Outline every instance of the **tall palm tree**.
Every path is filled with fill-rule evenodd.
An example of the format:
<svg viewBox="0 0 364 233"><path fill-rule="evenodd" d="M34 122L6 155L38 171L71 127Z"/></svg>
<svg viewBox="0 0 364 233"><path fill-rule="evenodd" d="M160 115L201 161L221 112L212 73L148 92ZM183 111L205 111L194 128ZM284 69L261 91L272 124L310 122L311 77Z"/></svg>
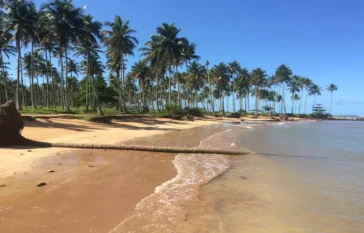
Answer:
<svg viewBox="0 0 364 233"><path fill-rule="evenodd" d="M316 98L317 96L321 96L321 93L322 89L319 85L315 84L312 84L309 88L309 94L310 96L314 96L314 100L313 107L314 107L316 102Z"/></svg>
<svg viewBox="0 0 364 233"><path fill-rule="evenodd" d="M264 87L267 83L266 75L266 71L260 68L259 68L252 70L251 79L251 84L255 86L255 96L256 100L255 107L255 115L257 116L259 113L259 101L260 89Z"/></svg>
<svg viewBox="0 0 364 233"><path fill-rule="evenodd" d="M75 43L85 36L86 31L84 29L84 21L83 8L74 7L72 0L55 0L48 4L43 4L42 8L41 8L47 17L45 24L47 28L48 33L45 38L55 38L58 44L61 70L61 84L63 91L64 104L67 111L71 111L68 104L67 95L67 86L66 77L68 72L67 69L67 65L65 66L63 62L63 56L67 62L68 58L68 51L71 43ZM64 65L65 67L65 73L64 70Z"/></svg>
<svg viewBox="0 0 364 233"><path fill-rule="evenodd" d="M119 98L119 106L120 111L127 112L126 106L124 88L124 78L125 72L124 61L124 57L128 55L133 55L133 49L138 45L138 40L133 36L131 35L137 32L129 27L130 21L124 21L120 16L116 16L113 22L106 22L105 25L110 28L110 30L106 30L101 33L106 37L103 39L107 50L107 54L110 59L113 59L120 63L122 80L120 81Z"/></svg>
<svg viewBox="0 0 364 233"><path fill-rule="evenodd" d="M332 106L332 102L333 92L338 90L338 89L337 85L336 85L332 83L332 84L329 85L326 89L331 92L330 108L330 113L331 115Z"/></svg>
<svg viewBox="0 0 364 233"><path fill-rule="evenodd" d="M210 101L209 99L210 103L210 107L213 114L215 112L214 103L214 99L212 85L210 77L210 73L209 62L207 59L206 64L206 68L208 81L209 89Z"/></svg>
<svg viewBox="0 0 364 233"><path fill-rule="evenodd" d="M283 64L277 68L275 75L276 80L276 82L281 84L282 94L281 115L283 112L283 108L284 110L285 115L286 113L285 99L285 95L284 93L285 89L284 85L285 83L287 84L290 82L292 74L292 70L287 66Z"/></svg>
<svg viewBox="0 0 364 233"><path fill-rule="evenodd" d="M5 4L5 8L7 12L5 16L4 31L3 33L6 34L12 32L13 36L12 38L15 42L15 46L17 50L17 80L15 96L16 106L18 110L21 110L21 106L19 100L20 75L21 71L21 50L23 41L26 39L28 33L31 33L34 29L33 19L31 14L32 8L32 4L24 0L20 1L16 0L8 0Z"/></svg>
<svg viewBox="0 0 364 233"><path fill-rule="evenodd" d="M294 112L294 107L296 98L294 97L296 96L299 91L300 93L301 87L301 77L296 75L295 74L292 78L292 79L288 86L290 91L292 95L291 101L292 99L292 107L291 114L295 113Z"/></svg>

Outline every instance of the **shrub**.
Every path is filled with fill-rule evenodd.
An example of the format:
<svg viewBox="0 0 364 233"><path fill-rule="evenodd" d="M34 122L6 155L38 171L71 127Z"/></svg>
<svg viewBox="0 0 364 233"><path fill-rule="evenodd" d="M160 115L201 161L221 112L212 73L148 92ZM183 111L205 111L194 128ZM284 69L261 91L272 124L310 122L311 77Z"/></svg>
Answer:
<svg viewBox="0 0 364 233"><path fill-rule="evenodd" d="M185 116L187 115L186 111L180 107L176 105L167 105L166 108L167 112L171 118L176 120L180 120Z"/></svg>
<svg viewBox="0 0 364 233"><path fill-rule="evenodd" d="M187 113L193 116L199 117L203 116L203 111L202 113L201 109L197 108L191 108L187 110L189 112Z"/></svg>
<svg viewBox="0 0 364 233"><path fill-rule="evenodd" d="M241 116L241 114L237 112L231 114L227 117L232 118L240 118Z"/></svg>

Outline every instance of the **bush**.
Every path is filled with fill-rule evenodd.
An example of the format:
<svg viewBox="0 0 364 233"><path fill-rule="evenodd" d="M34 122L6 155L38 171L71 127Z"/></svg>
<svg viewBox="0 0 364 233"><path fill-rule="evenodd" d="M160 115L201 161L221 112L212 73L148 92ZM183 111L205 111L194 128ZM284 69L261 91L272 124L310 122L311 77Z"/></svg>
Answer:
<svg viewBox="0 0 364 233"><path fill-rule="evenodd" d="M176 120L180 120L185 116L187 115L186 111L180 107L176 105L167 105L166 108L167 112L170 117L171 118Z"/></svg>
<svg viewBox="0 0 364 233"><path fill-rule="evenodd" d="M198 117L202 117L203 115L203 111L202 113L201 109L197 108L191 108L187 110L189 115L195 116Z"/></svg>
<svg viewBox="0 0 364 233"><path fill-rule="evenodd" d="M237 112L231 114L227 117L232 118L240 118L241 116L241 114Z"/></svg>
<svg viewBox="0 0 364 233"><path fill-rule="evenodd" d="M143 106L141 110L142 115L143 114L151 112L150 111L148 106Z"/></svg>

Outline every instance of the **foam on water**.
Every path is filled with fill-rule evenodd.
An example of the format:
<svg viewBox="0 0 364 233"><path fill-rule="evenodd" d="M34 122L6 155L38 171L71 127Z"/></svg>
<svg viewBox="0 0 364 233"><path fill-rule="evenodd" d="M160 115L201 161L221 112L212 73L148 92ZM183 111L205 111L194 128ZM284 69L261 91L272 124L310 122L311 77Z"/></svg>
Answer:
<svg viewBox="0 0 364 233"><path fill-rule="evenodd" d="M186 217L185 206L190 201L196 200L198 197L200 186L210 182L211 180L220 175L229 168L230 161L226 156L220 155L186 154L178 154L174 159L173 163L177 171L177 176L156 188L154 193L141 201L136 207L134 215L125 220L112 230L110 233L133 232L174 232L178 231L183 232ZM229 129L226 131L214 134L200 142L200 147L209 147L212 143L216 148L216 138L220 137L224 134L231 132L233 130ZM222 140L219 140L218 147L228 147L232 146L231 141L221 144Z"/></svg>

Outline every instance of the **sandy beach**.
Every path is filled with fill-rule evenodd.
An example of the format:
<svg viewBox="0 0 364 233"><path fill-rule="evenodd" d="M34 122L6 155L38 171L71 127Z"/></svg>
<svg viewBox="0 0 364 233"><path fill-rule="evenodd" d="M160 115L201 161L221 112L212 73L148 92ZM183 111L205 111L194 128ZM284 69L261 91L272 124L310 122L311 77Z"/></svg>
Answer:
<svg viewBox="0 0 364 233"><path fill-rule="evenodd" d="M154 192L156 187L176 176L176 170L172 163L174 154L121 151L91 150L79 150L52 148L0 148L0 223L0 232L108 232L133 212L137 203ZM120 143L150 145L160 136L167 133L171 135L175 132L200 126L209 126L219 122L234 121L230 119L203 119L191 122L183 121L175 121L167 119L139 118L120 121L114 120L112 125L75 120L55 118L26 122L23 133L25 137L35 140L51 142L64 142L116 144ZM196 146L199 141L199 136L189 140L181 136L176 138L173 146ZM160 139L160 145L172 145L165 140ZM200 140L209 135L200 135ZM43 181L45 186L37 187Z"/></svg>

